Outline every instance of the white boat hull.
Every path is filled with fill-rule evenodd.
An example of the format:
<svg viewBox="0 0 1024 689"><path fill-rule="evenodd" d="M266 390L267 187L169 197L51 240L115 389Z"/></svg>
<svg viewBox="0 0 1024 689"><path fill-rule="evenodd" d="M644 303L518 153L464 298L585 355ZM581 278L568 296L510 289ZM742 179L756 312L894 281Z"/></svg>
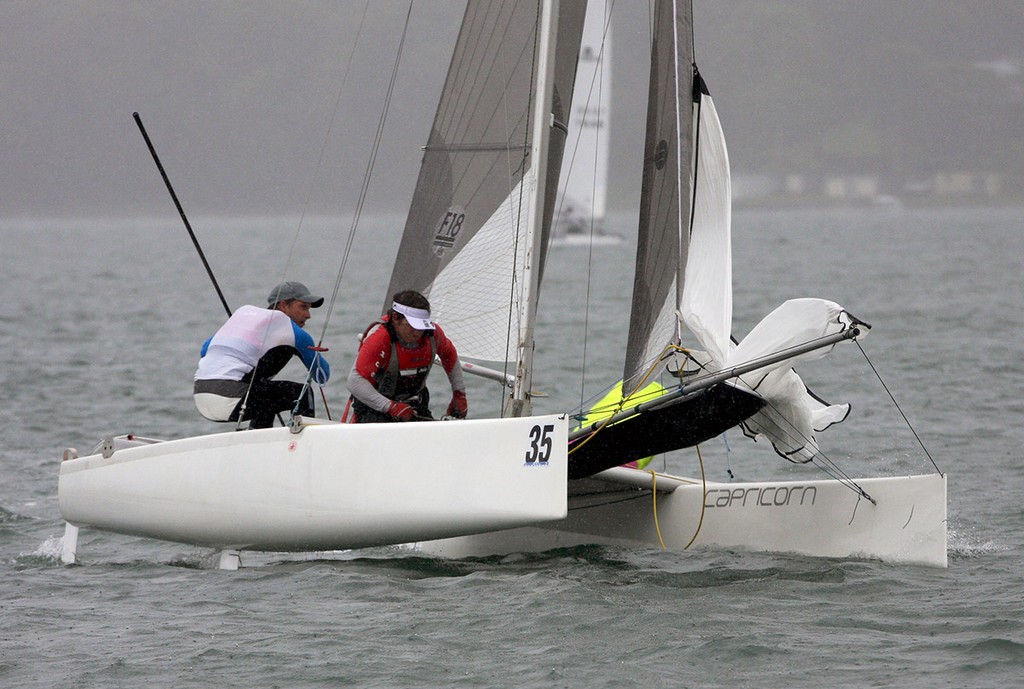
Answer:
<svg viewBox="0 0 1024 689"><path fill-rule="evenodd" d="M425 553L450 557L480 556L502 552L533 551L595 543L636 547L664 547L677 550L704 547L799 554L822 557L871 559L945 567L947 563L946 477L939 474L856 480L878 504L873 504L837 481L741 483L708 483L705 488L700 481L658 475L656 493L651 493L651 473L619 468L598 474L609 481L590 481L590 487L570 499L568 518L545 526L420 543Z"/></svg>
<svg viewBox="0 0 1024 689"><path fill-rule="evenodd" d="M550 243L552 247L565 246L563 247L576 246L617 246L623 244L623 238L617 235L593 234L557 234L553 236Z"/></svg>
<svg viewBox="0 0 1024 689"><path fill-rule="evenodd" d="M320 424L304 426L297 434L286 428L231 432L135 446L61 462L58 492L61 512L68 524L171 541L235 550L305 551L358 548L505 529L565 518L567 507L567 424L564 415L522 418L399 424Z"/></svg>

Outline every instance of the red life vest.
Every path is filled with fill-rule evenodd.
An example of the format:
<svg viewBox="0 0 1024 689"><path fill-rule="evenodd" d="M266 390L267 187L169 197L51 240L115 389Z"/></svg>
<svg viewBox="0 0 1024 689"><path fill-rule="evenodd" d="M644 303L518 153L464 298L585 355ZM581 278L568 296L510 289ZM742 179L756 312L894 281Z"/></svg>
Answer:
<svg viewBox="0 0 1024 689"><path fill-rule="evenodd" d="M390 354L386 368L382 368L379 362L370 377L376 388L383 396L393 400L403 401L417 397L425 387L427 379L437 353L437 343L433 331L427 331L416 347L410 348L399 345L398 338L390 322L385 318L368 325L362 339L365 345L367 339L377 326L381 326L386 330L390 343Z"/></svg>

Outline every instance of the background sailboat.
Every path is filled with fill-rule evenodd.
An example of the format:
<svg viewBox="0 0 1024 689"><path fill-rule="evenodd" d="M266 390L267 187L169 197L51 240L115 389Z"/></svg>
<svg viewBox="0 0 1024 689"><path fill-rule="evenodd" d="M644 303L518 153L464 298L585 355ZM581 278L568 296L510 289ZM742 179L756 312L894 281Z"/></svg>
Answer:
<svg viewBox="0 0 1024 689"><path fill-rule="evenodd" d="M575 80L574 95L568 127L568 139L559 182L559 195L556 205L552 246L599 245L618 245L624 241L621 235L609 231L606 225L610 148L610 121L612 101L612 38L610 4L605 0L591 0L588 4Z"/></svg>

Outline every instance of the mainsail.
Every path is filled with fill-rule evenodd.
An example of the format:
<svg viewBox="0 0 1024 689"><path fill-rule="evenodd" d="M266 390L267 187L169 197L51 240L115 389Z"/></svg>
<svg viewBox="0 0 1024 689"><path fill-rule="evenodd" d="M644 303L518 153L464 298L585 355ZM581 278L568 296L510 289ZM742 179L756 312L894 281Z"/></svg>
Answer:
<svg viewBox="0 0 1024 689"><path fill-rule="evenodd" d="M682 272L685 267L689 235L690 174L689 167L692 155L692 16L689 2L666 1L656 3L653 37L636 266L624 374L624 389L629 391L639 382L645 370L677 333L677 312Z"/></svg>
<svg viewBox="0 0 1024 689"><path fill-rule="evenodd" d="M434 316L458 344L461 356L487 361L515 361L527 282L527 268L542 273L544 252L532 257L526 243L530 230L530 199L539 178L543 180L543 222L531 231L541 233L540 246L546 248L565 139L567 110L572 98L573 80L585 10L585 3L562 3L557 12L550 97L550 137L542 175L531 158L532 122L537 76L542 0L519 0L500 2L470 1L467 9L421 165L421 169L387 294L416 288L430 298Z"/></svg>
<svg viewBox="0 0 1024 689"><path fill-rule="evenodd" d="M771 313L737 345L732 340L731 186L727 148L715 106L704 82L692 61L690 3L677 0L657 2L637 259L632 313L623 388L628 392L637 385L665 347L681 336L684 325L703 351L699 362L713 372L736 367L853 329L864 335L869 327L832 302L819 299L791 300ZM797 358L805 361L826 355L824 348L764 367L738 378L715 395L727 395L729 400L711 413L696 403L688 421L677 429L678 446L684 446L683 430L692 434L702 413L708 420L705 436L727 419L727 409L735 413L728 425L741 422L748 436L766 435L778 453L793 461L808 462L818 453L816 434L847 417L849 405L829 405L810 393L792 367ZM759 410L738 394L741 389L756 391L765 406Z"/></svg>

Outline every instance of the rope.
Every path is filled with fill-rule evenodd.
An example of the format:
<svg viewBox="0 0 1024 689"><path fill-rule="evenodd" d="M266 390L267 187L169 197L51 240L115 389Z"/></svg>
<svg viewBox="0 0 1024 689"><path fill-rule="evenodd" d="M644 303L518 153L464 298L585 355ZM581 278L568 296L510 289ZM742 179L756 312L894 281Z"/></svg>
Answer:
<svg viewBox="0 0 1024 689"><path fill-rule="evenodd" d="M359 41L362 35L370 0L365 0L355 38L352 42L339 87L336 96L333 110L321 146L318 158L311 181L307 188L307 194L304 200L295 237L292 248L297 244L299 234L305 220L313 189L317 180L320 176L326 151L337 117L342 96L345 92L348 78Z"/></svg>
<svg viewBox="0 0 1024 689"><path fill-rule="evenodd" d="M707 489L706 486L706 476L702 455L698 444L696 448L701 471L702 485L701 512L697 527L689 542L682 548L685 550L689 549L696 539L702 527L706 506ZM657 509L657 473L653 470L649 470L652 480L652 511L655 530L662 550L667 550L667 547L663 539L660 528Z"/></svg>
<svg viewBox="0 0 1024 689"><path fill-rule="evenodd" d="M608 416L601 420L600 426L576 445L569 449L569 454L571 454L586 444L602 430L610 424L611 420L617 413L621 411L627 400L642 389L658 366L672 351L687 351L677 345L670 344L663 349L659 356L653 359L650 365L638 382L627 395L624 391L619 402L614 406L613 410Z"/></svg>
<svg viewBox="0 0 1024 689"><path fill-rule="evenodd" d="M313 174L309 184L295 232L287 254L283 270L279 282L283 282L290 270L305 220L313 189L322 169L326 147L336 120L342 95L345 91L348 77L359 38L362 34L369 4L368 0L364 5L354 42L353 40L328 125ZM322 344L338 292L338 286L352 243L352 234L355 228L355 223L353 223L343 260L325 316L318 346ZM312 384L313 371L317 366L321 357L317 352L292 411L293 416L297 413L298 405ZM242 401L235 430L240 430L246 412L248 399L255 379L255 375L250 382ZM330 412L323 386L319 386L321 396L328 418L330 418ZM270 323L269 320L264 333L264 342L269 331ZM369 177L368 169L362 194L365 197L365 187ZM394 75L392 75L392 82L388 95L388 103L394 80ZM284 426L284 420L278 414L278 418ZM403 30L402 43L406 34ZM405 25L408 26L408 14ZM362 204L362 195L360 200L360 209ZM376 155L375 148L372 156ZM370 167L372 169L372 157Z"/></svg>
<svg viewBox="0 0 1024 689"><path fill-rule="evenodd" d="M658 520L657 509L657 489L656 487L657 475L655 471L651 470L649 472L652 478L652 506L654 522L655 527L659 542L662 550L667 550L667 548L662 537Z"/></svg>
<svg viewBox="0 0 1024 689"><path fill-rule="evenodd" d="M410 1L386 93L385 100L378 122L377 128L361 186L356 208L346 241L341 262L326 313L321 333L321 342L325 334L337 300L342 279L349 259L363 209L388 115L403 51L409 27L412 5Z"/></svg>
<svg viewBox="0 0 1024 689"><path fill-rule="evenodd" d="M808 461L831 478L837 481L855 493L871 502L877 504L873 497L869 494L854 480L847 474L818 447L815 453ZM810 445L814 440L804 434L778 410L778 408L766 400L766 408L777 412L776 420L781 430L781 426L784 422L788 428L789 440L793 442L802 442L804 446Z"/></svg>
<svg viewBox="0 0 1024 689"><path fill-rule="evenodd" d="M584 404L585 385L587 368L589 320L593 271L594 249L592 240L588 252L582 352L582 362L580 378L580 407ZM605 65L604 55L606 39L614 6L614 0L604 6L605 15L601 41L596 60L598 65L592 76L583 110L584 120L590 112L590 105L597 84L604 84L600 79L605 69L611 69ZM591 177L590 238L593 240L595 227L593 205L596 196L597 168L595 164ZM582 135L582 126L578 131L567 168L566 179L571 176ZM555 225L560 220L566 200L564 192L560 197L558 207L555 213ZM597 114L598 121L602 122L601 99L602 94L599 88ZM599 142L601 127L597 128L597 136Z"/></svg>
<svg viewBox="0 0 1024 689"><path fill-rule="evenodd" d="M705 470L699 445L695 446L701 470L702 488L701 511L700 518L696 529L691 539L683 549L686 550L694 543L701 529L706 509L706 501L707 495Z"/></svg>

